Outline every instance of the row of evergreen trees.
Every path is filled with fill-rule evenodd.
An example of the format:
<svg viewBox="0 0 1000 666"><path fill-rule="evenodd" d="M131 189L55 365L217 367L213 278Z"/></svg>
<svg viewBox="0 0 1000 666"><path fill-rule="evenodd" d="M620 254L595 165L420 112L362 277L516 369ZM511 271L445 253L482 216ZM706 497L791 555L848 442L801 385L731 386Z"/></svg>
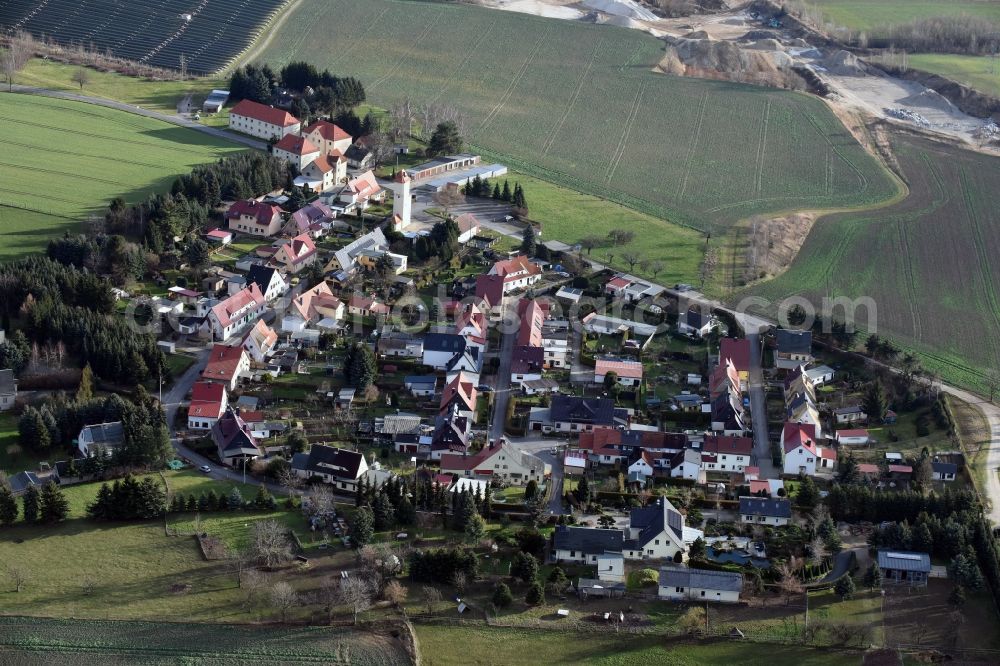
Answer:
<svg viewBox="0 0 1000 666"><path fill-rule="evenodd" d="M477 175L463 187L463 193L469 196L481 198L489 198L511 204L514 208L526 210L528 209L523 189L518 181L516 182L512 191L509 181L505 179L502 186L498 182L490 183L489 179L483 179Z"/></svg>
<svg viewBox="0 0 1000 666"><path fill-rule="evenodd" d="M172 496L170 503L170 513L191 512L235 511L244 509L267 510L275 510L279 507L276 498L263 486L259 486L254 498L248 502L244 498L240 490L234 487L229 494L221 494L212 489L199 495L179 493Z"/></svg>
<svg viewBox="0 0 1000 666"><path fill-rule="evenodd" d="M60 488L54 482L50 481L39 490L36 486L29 486L22 496L21 501L23 516L26 523L42 523L51 524L64 520L69 514L69 504ZM13 525L18 519L18 504L9 487L5 484L0 484L0 525L9 526Z"/></svg>
<svg viewBox="0 0 1000 666"><path fill-rule="evenodd" d="M87 507L88 516L95 520L102 521L147 520L163 515L165 508L165 493L160 483L149 477L139 481L127 474L123 479L114 481L111 485L103 482L94 502Z"/></svg>

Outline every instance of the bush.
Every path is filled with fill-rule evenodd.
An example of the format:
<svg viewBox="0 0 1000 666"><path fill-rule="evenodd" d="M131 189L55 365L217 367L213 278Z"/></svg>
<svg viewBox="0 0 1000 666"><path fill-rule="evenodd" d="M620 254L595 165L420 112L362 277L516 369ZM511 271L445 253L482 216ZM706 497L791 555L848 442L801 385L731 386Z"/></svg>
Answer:
<svg viewBox="0 0 1000 666"><path fill-rule="evenodd" d="M495 587L492 599L493 604L498 608L507 608L513 601L513 597L510 589L504 582L499 582Z"/></svg>
<svg viewBox="0 0 1000 666"><path fill-rule="evenodd" d="M545 601L544 588L540 582L536 580L529 587L524 600L530 605L542 605Z"/></svg>
<svg viewBox="0 0 1000 666"><path fill-rule="evenodd" d="M628 576L627 583L627 589L630 591L637 591L646 588L659 586L659 574L657 570L648 568L631 572Z"/></svg>

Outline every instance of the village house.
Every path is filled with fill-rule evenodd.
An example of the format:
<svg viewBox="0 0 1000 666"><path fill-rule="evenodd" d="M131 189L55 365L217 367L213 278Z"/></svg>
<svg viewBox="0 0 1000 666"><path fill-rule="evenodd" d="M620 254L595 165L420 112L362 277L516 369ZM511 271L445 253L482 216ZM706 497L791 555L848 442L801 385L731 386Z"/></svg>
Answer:
<svg viewBox="0 0 1000 666"><path fill-rule="evenodd" d="M335 188L326 198L332 210L342 214L347 213L364 212L372 203L384 201L386 195L385 191L381 186L371 171L367 171L347 181L347 183L339 188Z"/></svg>
<svg viewBox="0 0 1000 666"><path fill-rule="evenodd" d="M628 416L624 409L617 409L610 398L590 398L574 396L557 395L553 395L549 408L532 408L529 418L529 429L546 432L582 432L592 430L596 427L613 427L617 425L624 425Z"/></svg>
<svg viewBox="0 0 1000 666"><path fill-rule="evenodd" d="M730 436L743 436L747 431L743 399L741 393L728 388L711 400L711 431Z"/></svg>
<svg viewBox="0 0 1000 666"><path fill-rule="evenodd" d="M474 383L463 372L459 371L453 380L449 381L444 388L439 405L439 413L444 414L456 410L458 415L468 418L471 422L475 422L475 417L477 398L477 391Z"/></svg>
<svg viewBox="0 0 1000 666"><path fill-rule="evenodd" d="M386 326L376 342L376 351L380 357L422 358L423 352L423 338L410 333L399 331L392 331Z"/></svg>
<svg viewBox="0 0 1000 666"><path fill-rule="evenodd" d="M820 365L806 370L805 373L811 384L816 388L833 381L835 374L835 370L825 365Z"/></svg>
<svg viewBox="0 0 1000 666"><path fill-rule="evenodd" d="M676 566L667 566L660 569L658 587L658 597L665 600L703 602L710 601L728 603L738 603L743 584L742 574L734 572L698 569Z"/></svg>
<svg viewBox="0 0 1000 666"><path fill-rule="evenodd" d="M356 492L359 481L366 473L369 467L362 453L321 444L314 444L307 453L298 453L293 456L291 468L295 475L306 480L316 479L331 485L339 491L352 493Z"/></svg>
<svg viewBox="0 0 1000 666"><path fill-rule="evenodd" d="M684 517L665 497L648 506L634 509L630 512L629 526L623 552L626 559L668 559L678 561L684 557L687 551L687 546L684 541Z"/></svg>
<svg viewBox="0 0 1000 666"><path fill-rule="evenodd" d="M852 405L835 409L833 413L837 424L847 424L867 421L868 417L860 405Z"/></svg>
<svg viewBox="0 0 1000 666"><path fill-rule="evenodd" d="M188 408L188 429L207 430L212 428L228 407L228 395L224 384L199 381L193 385L191 401Z"/></svg>
<svg viewBox="0 0 1000 666"><path fill-rule="evenodd" d="M546 368L560 368L567 367L568 362L570 331L568 322L562 322L566 326L558 325L554 322L550 322L543 325L541 333L541 341L544 352L544 363Z"/></svg>
<svg viewBox="0 0 1000 666"><path fill-rule="evenodd" d="M783 452L783 473L790 475L806 474L813 477L819 470L832 471L836 463L836 453L828 447L824 448L818 445L814 426L810 424L805 424L785 422L780 439L780 445Z"/></svg>
<svg viewBox="0 0 1000 666"><path fill-rule="evenodd" d="M643 374L643 367L642 362L606 356L596 357L594 377L594 383L603 384L608 373L614 373L618 384L632 387L641 385Z"/></svg>
<svg viewBox="0 0 1000 666"><path fill-rule="evenodd" d="M623 530L615 529L602 529L557 525L552 538L552 561L557 562L573 562L581 564L596 564L599 557L612 553L622 554L624 549L625 537Z"/></svg>
<svg viewBox="0 0 1000 666"><path fill-rule="evenodd" d="M465 454L468 450L469 436L471 429L471 425L468 419L462 416L454 409L446 415L440 415L436 418L434 430L431 435L429 447L425 449L422 444L418 449L418 453L424 454L431 460L441 460L442 456L450 454Z"/></svg>
<svg viewBox="0 0 1000 666"><path fill-rule="evenodd" d="M423 344L422 363L437 370L445 370L453 359L463 355L467 347L467 341L463 336L449 333L428 333L424 338Z"/></svg>
<svg viewBox="0 0 1000 666"><path fill-rule="evenodd" d="M657 325L648 324L600 314L592 312L583 317L582 322L586 331L592 333L618 335L628 330L631 336L644 338L657 333Z"/></svg>
<svg viewBox="0 0 1000 666"><path fill-rule="evenodd" d="M683 335L695 338L701 338L708 334L716 324L716 322L710 313L706 312L701 308L696 306L692 306L678 317L677 328L678 332Z"/></svg>
<svg viewBox="0 0 1000 666"><path fill-rule="evenodd" d="M777 526L788 525L792 514L791 502L787 499L783 498L739 497L739 508L740 520L744 523Z"/></svg>
<svg viewBox="0 0 1000 666"><path fill-rule="evenodd" d="M748 437L707 435L704 440L701 447L701 451L714 457L715 461L706 465L706 470L735 473L741 472L750 465L753 449L753 440Z"/></svg>
<svg viewBox="0 0 1000 666"><path fill-rule="evenodd" d="M251 328L244 337L241 344L243 348L249 356L250 361L254 363L261 364L265 363L270 357L273 352L278 341L278 335L262 320L258 320L254 327Z"/></svg>
<svg viewBox="0 0 1000 666"><path fill-rule="evenodd" d="M404 388L410 392L415 397L431 397L436 393L437 375L420 375L418 376L406 376L404 379Z"/></svg>
<svg viewBox="0 0 1000 666"><path fill-rule="evenodd" d="M456 241L461 245L465 245L480 232L481 226L479 220L471 213L463 213L456 218L455 222L458 228L459 234Z"/></svg>
<svg viewBox="0 0 1000 666"><path fill-rule="evenodd" d="M277 268L261 264L255 264L250 269L246 277L245 285L256 284L263 295L265 300L269 303L284 295L288 291L289 287L288 283Z"/></svg>
<svg viewBox="0 0 1000 666"><path fill-rule="evenodd" d="M954 463L934 461L932 463L932 480L946 482L955 481L958 470L958 465Z"/></svg>
<svg viewBox="0 0 1000 666"><path fill-rule="evenodd" d="M224 341L256 321L264 312L266 308L266 302L257 284L252 284L236 294L214 305L208 313L207 318L210 325L213 340Z"/></svg>
<svg viewBox="0 0 1000 666"><path fill-rule="evenodd" d="M289 236L296 236L307 232L313 239L317 239L325 235L329 230L337 225L336 215L328 205L318 201L315 201L292 213L282 232Z"/></svg>
<svg viewBox="0 0 1000 666"><path fill-rule="evenodd" d="M445 454L441 456L441 473L454 474L460 477L494 479L522 487L532 480L541 485L549 473L548 466L537 457L506 443L484 447L480 452L472 456L456 454Z"/></svg>
<svg viewBox="0 0 1000 666"><path fill-rule="evenodd" d="M327 329L335 329L345 314L345 307L343 302L334 295L328 283L324 280L293 298L281 323L281 329L286 332L294 334L299 333L312 326Z"/></svg>
<svg viewBox="0 0 1000 666"><path fill-rule="evenodd" d="M215 344L210 353L205 367L201 375L203 381L221 384L226 387L228 391L233 391L237 386L240 378L249 374L250 364L250 359L243 347L239 345L229 346L222 344Z"/></svg>
<svg viewBox="0 0 1000 666"><path fill-rule="evenodd" d="M272 155L276 158L291 164L300 172L310 163L321 155L321 151L307 139L299 135L293 134L285 134L272 148Z"/></svg>
<svg viewBox="0 0 1000 666"><path fill-rule="evenodd" d="M518 289L524 289L538 282L542 276L541 268L532 262L525 255L518 255L509 259L498 261L490 268L489 275L497 275L503 277L503 293L507 294Z"/></svg>
<svg viewBox="0 0 1000 666"><path fill-rule="evenodd" d="M211 428L211 438L216 447L219 458L225 465L237 468L262 456L262 451L248 424L240 417L239 412L230 406Z"/></svg>
<svg viewBox="0 0 1000 666"><path fill-rule="evenodd" d="M511 362L511 384L523 388L523 383L542 379L542 372L544 364L544 350L540 347L519 345L513 348Z"/></svg>
<svg viewBox="0 0 1000 666"><path fill-rule="evenodd" d="M871 441L868 429L845 429L836 431L834 435L836 442L841 446L867 446Z"/></svg>
<svg viewBox="0 0 1000 666"><path fill-rule="evenodd" d="M302 130L302 134L324 154L334 156L345 156L353 141L352 137L336 124L325 120L318 120Z"/></svg>
<svg viewBox="0 0 1000 666"><path fill-rule="evenodd" d="M250 199L235 201L226 212L226 217L229 227L233 231L259 237L273 237L280 231L283 225L282 210L278 205Z"/></svg>
<svg viewBox="0 0 1000 666"><path fill-rule="evenodd" d="M750 341L746 339L724 338L720 341L719 363L724 366L730 361L737 373L742 391L748 390L751 351Z"/></svg>
<svg viewBox="0 0 1000 666"><path fill-rule="evenodd" d="M93 457L102 452L106 456L110 456L124 445L125 437L123 423L119 421L83 426L77 438L77 448L82 457Z"/></svg>
<svg viewBox="0 0 1000 666"><path fill-rule="evenodd" d="M307 233L303 233L285 242L281 243L271 259L271 263L277 266L286 273L296 274L314 264L318 258L316 246L311 236Z"/></svg>
<svg viewBox="0 0 1000 666"><path fill-rule="evenodd" d="M12 370L10 369L0 370L0 411L6 411L12 409L16 403L17 395L17 381Z"/></svg>
<svg viewBox="0 0 1000 666"><path fill-rule="evenodd" d="M208 242L223 246L228 245L233 242L233 234L231 231L217 228L210 230L204 234L205 238Z"/></svg>
<svg viewBox="0 0 1000 666"><path fill-rule="evenodd" d="M811 350L811 331L779 329L775 333L775 366L780 369L789 370L814 362Z"/></svg>
<svg viewBox="0 0 1000 666"><path fill-rule="evenodd" d="M347 277L358 268L358 257L364 250L376 250L387 247L388 243L381 229L377 228L361 236L342 248L336 251L323 272L342 271Z"/></svg>
<svg viewBox="0 0 1000 666"><path fill-rule="evenodd" d="M669 472L671 478L677 478L689 480L699 483L705 481L704 470L704 455L697 450L688 448L677 452L671 455L669 459Z"/></svg>
<svg viewBox="0 0 1000 666"><path fill-rule="evenodd" d="M289 134L297 134L301 127L301 122L286 111L252 101L244 99L231 108L229 115L229 129L266 140L279 140Z"/></svg>
<svg viewBox="0 0 1000 666"><path fill-rule="evenodd" d="M391 308L374 297L356 294L350 297L347 306L347 310L349 314L365 317L385 317L390 314Z"/></svg>

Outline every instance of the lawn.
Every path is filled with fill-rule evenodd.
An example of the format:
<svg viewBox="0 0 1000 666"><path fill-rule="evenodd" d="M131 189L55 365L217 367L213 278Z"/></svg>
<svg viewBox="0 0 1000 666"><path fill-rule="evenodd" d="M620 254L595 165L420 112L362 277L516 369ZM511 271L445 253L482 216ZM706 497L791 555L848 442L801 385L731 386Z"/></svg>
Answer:
<svg viewBox="0 0 1000 666"><path fill-rule="evenodd" d="M149 79L125 76L114 72L104 72L88 68L89 81L82 91L77 83L72 82L72 77L79 67L46 59L34 58L17 76L15 82L19 84L82 94L119 101L135 106L171 114L176 113L178 104L188 93L194 96L192 100L199 108L202 101L213 88L228 88L228 81L216 78L194 78L184 81Z"/></svg>
<svg viewBox="0 0 1000 666"><path fill-rule="evenodd" d="M908 54L907 59L908 68L939 75L970 87L995 97L1000 97L1000 59L989 56L977 56L950 54Z"/></svg>
<svg viewBox="0 0 1000 666"><path fill-rule="evenodd" d="M918 353L924 367L939 373L945 381L982 390L984 368L996 367L1000 352L1000 343L994 333L1000 323L1000 264L993 260L991 249L1000 246L1000 159L910 137L897 137L892 143L911 193L901 202L875 213L855 212L819 218L790 268L780 276L757 285L730 299L735 302L748 293L768 299L774 308L784 297L805 296L822 312L822 298L872 299L855 311L857 325ZM843 319L843 309L833 313Z"/></svg>
<svg viewBox="0 0 1000 666"><path fill-rule="evenodd" d="M326 627L240 626L213 624L71 620L39 618L9 617L0 619L0 652L17 664L163 664L193 663L218 665L255 663L284 664L320 663L340 665L350 664L383 664L387 666L411 663L399 641L348 627L332 628Z"/></svg>
<svg viewBox="0 0 1000 666"><path fill-rule="evenodd" d="M806 95L750 86L661 75L651 70L662 56L662 41L638 31L580 22L554 20L460 4L382 0L358 3L347 0L303 0L259 58L275 67L302 57L321 68L349 72L364 81L369 102L384 108L408 98L413 105L446 103L461 113L470 147L519 171L582 192L607 198L661 219L707 230L723 230L750 214L794 208L820 208L867 205L892 197L898 189L885 170L854 140L821 101ZM584 214L563 224L577 235L607 225ZM680 266L667 267L681 275Z"/></svg>
<svg viewBox="0 0 1000 666"><path fill-rule="evenodd" d="M26 470L35 470L39 461L48 461L52 462L64 456L58 455L39 454L22 448L19 442L18 423L18 418L10 412L2 412L0 416L0 469L10 475Z"/></svg>
<svg viewBox="0 0 1000 666"><path fill-rule="evenodd" d="M642 666L657 664L677 666L726 665L733 664L779 666L811 666L858 663L858 655L842 652L825 651L796 646L757 644L744 642L694 643L666 643L662 637L590 632L585 633L546 631L452 625L419 625L415 626L423 663L429 666L474 665L494 664L501 665L525 663L526 655L537 654L542 662L548 664L588 664L610 666Z"/></svg>
<svg viewBox="0 0 1000 666"><path fill-rule="evenodd" d="M806 4L820 8L826 21L847 28L870 31L916 20L947 16L967 15L1000 22L1000 3L993 1L973 0L805 0Z"/></svg>
<svg viewBox="0 0 1000 666"><path fill-rule="evenodd" d="M120 195L133 202L152 193L166 191L175 177L194 166L243 150L235 144L181 127L121 111L63 100L26 95L6 94L0 97L0 221L4 243L0 243L0 260L43 250L48 239L63 232L80 230L80 221L102 213L110 199Z"/></svg>

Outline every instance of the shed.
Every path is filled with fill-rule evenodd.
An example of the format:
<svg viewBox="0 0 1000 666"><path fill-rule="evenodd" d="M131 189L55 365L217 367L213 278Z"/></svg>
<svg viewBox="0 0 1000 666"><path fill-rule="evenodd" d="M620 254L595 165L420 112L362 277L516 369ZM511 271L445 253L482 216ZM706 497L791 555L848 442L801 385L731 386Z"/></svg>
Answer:
<svg viewBox="0 0 1000 666"><path fill-rule="evenodd" d="M910 551L878 550L877 555L878 565L882 572L884 584L896 584L922 587L926 586L931 567L930 554L919 552Z"/></svg>

